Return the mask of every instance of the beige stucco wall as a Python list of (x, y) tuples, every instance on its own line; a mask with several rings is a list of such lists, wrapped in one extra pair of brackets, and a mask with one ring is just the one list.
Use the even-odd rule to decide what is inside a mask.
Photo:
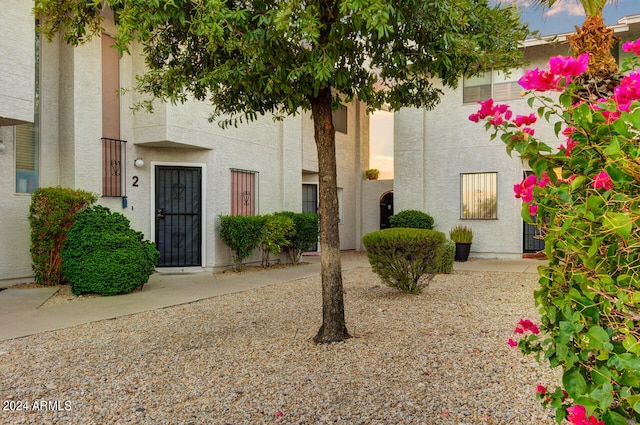
[[(259, 172), (258, 213), (265, 214), (283, 210), (300, 211), (304, 168), (312, 171), (304, 177), (317, 180), (317, 162), (311, 117), (305, 113), (277, 122), (267, 115), (252, 123), (225, 130), (208, 120), (212, 108), (205, 103), (193, 101), (180, 105), (157, 104), (153, 114), (141, 111), (134, 114), (129, 108), (142, 98), (131, 91), (121, 95), (121, 138), (127, 141), (124, 166), (127, 206), (123, 209), (122, 198), (99, 198), (98, 202), (126, 216), (134, 227), (153, 240), (155, 225), (153, 169), (157, 165), (171, 164), (202, 167), (204, 174), (203, 236), (204, 240), (203, 264), (207, 270), (230, 265), (232, 261), (229, 250), (218, 238), (218, 215), (230, 214), (230, 168), (236, 168)], [(102, 162), (101, 143), (102, 129), (101, 44), (98, 38), (78, 47), (71, 47), (57, 40), (42, 45), (40, 187), (61, 186), (86, 190), (100, 195), (102, 188)], [(14, 193), (15, 179), (12, 126), (0, 127), (0, 138), (6, 141), (7, 151), (0, 154), (0, 175), (5, 183), (0, 188), (0, 214), (7, 219), (0, 223), (0, 286), (30, 279), (29, 230), (27, 218), (30, 195)], [(343, 249), (357, 248), (360, 233), (360, 196), (362, 172), (368, 161), (368, 145), (359, 141), (368, 139), (368, 117), (364, 116), (364, 108), (349, 105), (349, 128), (346, 135), (339, 134), (336, 141), (338, 152), (338, 184), (343, 190), (344, 220), (340, 227)], [(145, 68), (139, 52), (134, 49), (133, 54), (123, 56), (120, 62), (120, 81), (123, 88), (133, 88), (136, 73)], [(33, 40), (21, 40), (21, 58), (33, 57)], [(31, 93), (28, 98), (33, 99), (33, 85), (25, 81), (15, 83)], [(140, 168), (134, 167), (134, 160), (140, 156), (146, 164)], [(20, 13), (30, 15), (30, 9), (22, 8)], [(8, 92), (0, 86), (0, 97)], [(107, 19), (107, 31), (114, 30)]]
[[(506, 154), (505, 147), (499, 138), (491, 140), (482, 123), (474, 123), (468, 120), (469, 115), (476, 112), (480, 106), (475, 103), (463, 105), (462, 96), (463, 89), (461, 80), (457, 89), (443, 89), (445, 94), (437, 107), (430, 111), (419, 109), (405, 109), (395, 113), (394, 150), (395, 161), (394, 190), (395, 213), (407, 209), (418, 209), (430, 214), (435, 218), (436, 229), (446, 233), (454, 226), (460, 224), (472, 227), (474, 234), (471, 255), (477, 257), (503, 258), (520, 256), (522, 252), (523, 224), (520, 213), (522, 202), (514, 197), (513, 185), (522, 180), (524, 171), (531, 169), (527, 164), (523, 164), (515, 151), (512, 159)], [(498, 220), (460, 220), (461, 188), (460, 173), (498, 172)], [(531, 67), (547, 68), (549, 56), (568, 55), (568, 45), (555, 46), (546, 45), (529, 48), (526, 53)], [(565, 142), (555, 137), (552, 126), (541, 119), (535, 125), (536, 136), (554, 148)], [(532, 112), (523, 98), (499, 103), (508, 103), (515, 114), (527, 115)]]
[[(379, 207), (382, 196), (389, 192), (392, 192), (394, 188), (394, 180), (364, 180), (362, 186), (362, 236), (374, 231), (380, 230), (380, 209)], [(360, 244), (359, 249), (364, 249), (364, 248), (360, 237)]]
[(34, 108), (35, 32), (35, 21), (31, 13), (32, 2), (21, 0), (3, 0), (0, 21), (0, 51), (2, 55), (0, 62), (0, 125), (11, 125), (33, 121)]

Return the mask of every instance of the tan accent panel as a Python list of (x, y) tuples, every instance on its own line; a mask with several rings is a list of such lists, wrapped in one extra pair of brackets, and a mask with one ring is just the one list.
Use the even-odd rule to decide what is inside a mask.
[(116, 139), (120, 139), (120, 105), (118, 92), (120, 87), (119, 82), (119, 56), (117, 50), (111, 47), (114, 43), (115, 39), (105, 34), (102, 34), (102, 119), (103, 127), (102, 136), (105, 138)]

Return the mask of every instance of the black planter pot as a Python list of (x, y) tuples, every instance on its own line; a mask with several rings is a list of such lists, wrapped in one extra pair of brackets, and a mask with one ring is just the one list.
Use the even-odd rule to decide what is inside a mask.
[(460, 262), (464, 262), (468, 260), (469, 255), (470, 251), (471, 243), (465, 243), (457, 242), (455, 243), (456, 247), (454, 260)]

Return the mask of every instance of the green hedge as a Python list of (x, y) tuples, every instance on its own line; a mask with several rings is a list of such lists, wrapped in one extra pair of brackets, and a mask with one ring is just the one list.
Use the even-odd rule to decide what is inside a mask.
[(264, 224), (262, 229), (260, 241), (260, 246), (262, 253), (262, 267), (270, 267), (270, 254), (278, 255), (284, 247), (290, 244), (290, 237), (295, 233), (295, 226), (292, 218), (282, 215), (266, 215)]
[(295, 228), (293, 234), (289, 236), (290, 243), (282, 248), (287, 254), (290, 260), (294, 264), (298, 264), (304, 251), (312, 247), (317, 243), (319, 234), (319, 226), (317, 213), (296, 213), (288, 211), (276, 213), (274, 215), (283, 215), (289, 217), (293, 220)]
[(438, 264), (437, 271), (438, 273), (449, 274), (453, 272), (453, 268), (454, 264), (456, 247), (455, 242), (449, 239), (446, 239), (441, 248)]
[(222, 240), (232, 251), (235, 264), (235, 270), (241, 270), (243, 261), (250, 256), (255, 248), (259, 245), (261, 240), (263, 227), (266, 220), (264, 216), (234, 216), (228, 215), (226, 216), (220, 216), (220, 236)]
[(94, 203), (98, 197), (94, 194), (84, 191), (58, 187), (39, 188), (32, 194), (29, 215), (29, 220), (31, 231), (31, 247), (32, 267), (35, 279), (38, 284), (53, 286), (65, 283), (62, 267), (62, 258), (60, 254), (64, 243), (67, 238), (67, 234), (73, 225), (76, 214)]
[(390, 228), (366, 234), (363, 238), (363, 242), (366, 248), (368, 258), (374, 272), (378, 274), (385, 284), (408, 293), (419, 293), (422, 288), (418, 283), (419, 278), (426, 274), (433, 274), (438, 272), (443, 245), (446, 239), (443, 233), (427, 229), (399, 228)]
[(160, 254), (153, 243), (145, 240), (143, 234), (130, 228), (130, 221), (120, 213), (111, 213), (108, 208), (97, 205), (77, 214), (75, 223), (69, 232), (62, 253), (65, 276), (71, 284), (72, 292), (77, 295), (85, 293), (95, 293), (103, 295), (112, 295), (126, 293), (144, 285), (154, 271)]
[(389, 221), (392, 228), (408, 228), (433, 229), (434, 225), (434, 219), (429, 214), (416, 210), (405, 210), (389, 217)]

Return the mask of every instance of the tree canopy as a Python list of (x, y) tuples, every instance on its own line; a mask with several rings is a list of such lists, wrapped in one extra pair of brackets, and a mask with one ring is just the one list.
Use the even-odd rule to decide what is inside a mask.
[(441, 94), (436, 84), (455, 86), (461, 74), (470, 75), (489, 69), (516, 65), (521, 62), (520, 43), (528, 33), (513, 7), (488, 6), (488, 0), (401, 0), (270, 0), (250, 1), (228, 0), (108, 0), (103, 2), (80, 0), (36, 0), (35, 11), (40, 20), (40, 28), (48, 37), (60, 31), (68, 42), (78, 45), (100, 31), (100, 13), (105, 4), (113, 9), (118, 26), (117, 47), (125, 53), (133, 41), (144, 45), (148, 72), (140, 76), (138, 88), (155, 96), (179, 102), (192, 97), (212, 102), (215, 116), (222, 114), (251, 119), (257, 114), (271, 113), (284, 116), (311, 109), (310, 100), (321, 88), (332, 87), (334, 101), (358, 98), (375, 110), (386, 104), (395, 110), (404, 106), (433, 107)]
[(323, 323), (314, 340), (318, 342), (340, 341), (349, 337), (345, 323), (339, 241), (335, 135), (331, 112), (342, 103), (356, 99), (367, 104), (370, 111), (385, 105), (393, 110), (407, 106), (431, 108), (438, 104), (442, 86), (456, 86), (461, 75), (469, 76), (492, 69), (505, 69), (523, 64), (521, 44), (529, 31), (520, 21), (514, 7), (489, 4), (487, 0), (86, 0), (35, 0), (35, 12), (41, 31), (50, 38), (60, 32), (67, 43), (79, 44), (100, 33), (103, 10), (111, 10), (117, 25), (116, 47), (126, 53), (134, 42), (142, 46), (147, 68), (139, 77), (137, 89), (163, 100), (182, 103), (192, 98), (212, 103), (212, 116), (224, 126), (252, 120), (265, 113), (280, 118), (311, 110), (318, 157), (320, 239), (323, 304)]

